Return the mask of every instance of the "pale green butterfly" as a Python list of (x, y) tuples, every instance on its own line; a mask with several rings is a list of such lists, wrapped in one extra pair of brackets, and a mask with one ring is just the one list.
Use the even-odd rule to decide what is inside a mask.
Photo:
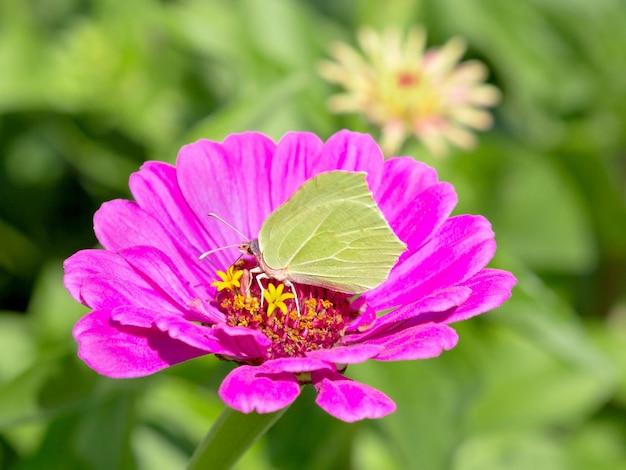
[[(245, 241), (238, 246), (242, 252), (256, 257), (259, 266), (253, 269), (262, 290), (259, 278), (272, 278), (287, 284), (295, 295), (293, 282), (321, 287), (348, 294), (359, 294), (372, 289), (384, 282), (406, 246), (394, 233), (374, 200), (365, 180), (366, 172), (332, 171), (321, 173), (305, 182), (290, 198), (271, 213), (263, 223), (257, 238)], [(211, 250), (203, 254), (202, 258), (216, 250)], [(224, 221), (214, 214), (208, 214)]]

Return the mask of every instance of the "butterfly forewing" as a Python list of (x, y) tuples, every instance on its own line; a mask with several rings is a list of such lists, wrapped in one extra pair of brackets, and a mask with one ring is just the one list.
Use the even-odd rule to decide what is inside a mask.
[(306, 182), (291, 198), (272, 213), (264, 223), (258, 237), (260, 250), (266, 264), (272, 268), (285, 270), (286, 278), (293, 282), (320, 286), (347, 293), (360, 293), (373, 288), (385, 281), (391, 269), (405, 249), (405, 245), (395, 235), (375, 202), (367, 186), (364, 173), (334, 171), (321, 174)]

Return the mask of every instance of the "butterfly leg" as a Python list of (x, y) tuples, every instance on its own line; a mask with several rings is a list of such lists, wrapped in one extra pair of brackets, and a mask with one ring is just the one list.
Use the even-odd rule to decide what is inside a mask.
[(295, 301), (298, 317), (300, 317), (300, 310), (299, 303), (296, 290), (295, 287), (292, 282), (286, 279), (282, 281), (282, 282), (290, 288), (294, 297), (294, 303)]
[[(256, 279), (258, 285), (260, 289), (261, 295), (261, 301), (260, 306), (263, 307), (264, 303), (264, 295), (265, 289), (260, 281), (263, 279), (272, 279), (258, 267), (251, 270), (250, 271), (251, 274), (257, 274)], [(300, 317), (300, 308), (298, 300), (297, 293), (295, 287), (291, 281), (285, 279), (282, 282), (291, 289), (292, 293), (294, 296), (294, 301), (296, 306), (298, 317)]]
[(262, 309), (264, 302), (264, 293), (265, 289), (261, 283), (261, 279), (269, 279), (269, 277), (258, 267), (251, 270), (250, 271), (251, 274), (257, 274), (256, 279), (258, 285), (260, 290), (261, 296), (261, 301), (260, 305)]
[(251, 297), (252, 276), (248, 270), (243, 270), (243, 274), (240, 281), (242, 290), (242, 294), (247, 298), (247, 297)]

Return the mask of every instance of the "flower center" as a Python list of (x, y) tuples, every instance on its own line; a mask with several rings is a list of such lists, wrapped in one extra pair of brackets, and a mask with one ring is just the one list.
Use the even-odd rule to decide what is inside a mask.
[(419, 79), (417, 74), (412, 72), (406, 71), (400, 71), (397, 73), (396, 80), (397, 84), (400, 89), (405, 88), (410, 88), (417, 85)]
[[(255, 329), (263, 332), (272, 342), (268, 355), (271, 359), (286, 357), (302, 357), (307, 351), (330, 348), (342, 337), (346, 328), (360, 313), (351, 307), (349, 295), (318, 287), (299, 284), (294, 285), (294, 292), (286, 285), (274, 279), (257, 279), (258, 274), (251, 272), (257, 266), (254, 260), (241, 260), (228, 268), (227, 272), (217, 271), (220, 280), (211, 284), (219, 289), (215, 299), (220, 309), (226, 316), (228, 325)], [(300, 313), (295, 305), (299, 301)]]

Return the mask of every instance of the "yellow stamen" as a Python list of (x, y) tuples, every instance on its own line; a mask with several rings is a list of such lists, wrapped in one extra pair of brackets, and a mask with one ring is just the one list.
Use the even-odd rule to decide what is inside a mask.
[(284, 285), (280, 283), (277, 288), (274, 284), (270, 283), (267, 288), (263, 293), (263, 295), (267, 303), (267, 312), (268, 316), (272, 314), (277, 307), (284, 313), (282, 314), (287, 314), (288, 310), (286, 305), (284, 301), (288, 299), (292, 299), (296, 297), (291, 293), (283, 293)]
[(239, 310), (243, 309), (245, 305), (245, 300), (243, 296), (239, 294), (238, 294), (233, 297), (233, 303), (232, 305), (234, 309)]
[(211, 286), (217, 287), (218, 291), (221, 291), (225, 289), (232, 290), (240, 287), (240, 280), (244, 273), (244, 271), (239, 269), (235, 272), (235, 266), (233, 265), (228, 268), (226, 272), (222, 271), (217, 271), (216, 273), (222, 280), (211, 283)]

